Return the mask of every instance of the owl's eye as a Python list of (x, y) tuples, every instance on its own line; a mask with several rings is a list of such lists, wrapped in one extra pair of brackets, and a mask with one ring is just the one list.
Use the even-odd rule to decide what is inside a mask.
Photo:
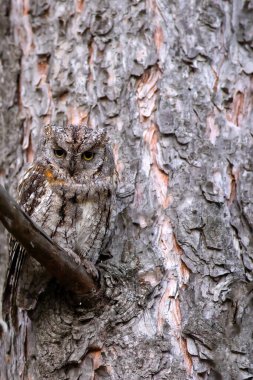
[(64, 149), (58, 148), (59, 149), (54, 149), (54, 155), (59, 158), (64, 158), (66, 155), (66, 151)]
[(89, 161), (93, 159), (95, 155), (94, 153), (90, 151), (85, 151), (87, 152), (82, 153), (82, 157), (81, 155), (82, 159), (83, 159), (87, 161)]

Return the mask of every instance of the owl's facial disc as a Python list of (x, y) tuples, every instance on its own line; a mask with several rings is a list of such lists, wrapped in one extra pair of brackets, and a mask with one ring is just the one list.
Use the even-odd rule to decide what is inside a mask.
[(68, 130), (68, 134), (63, 131), (56, 131), (52, 139), (50, 156), (55, 167), (61, 171), (67, 173), (76, 182), (83, 181), (86, 176), (90, 176), (99, 172), (103, 161), (105, 150), (104, 146), (105, 144), (104, 134), (98, 133), (93, 134), (89, 131), (85, 129), (83, 134), (81, 129), (73, 128)]

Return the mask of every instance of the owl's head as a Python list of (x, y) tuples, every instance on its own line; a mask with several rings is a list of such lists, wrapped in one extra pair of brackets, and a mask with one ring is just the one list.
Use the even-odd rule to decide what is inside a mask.
[(36, 161), (38, 162), (42, 161), (43, 163), (53, 165), (53, 167), (65, 172), (66, 176), (70, 176), (75, 182), (82, 183), (83, 178), (92, 176), (103, 173), (106, 175), (110, 175), (110, 171), (112, 167), (112, 155), (109, 147), (105, 129), (101, 128), (95, 130), (82, 125), (69, 125), (65, 127), (66, 128), (53, 125), (49, 125), (44, 128), (40, 146), (36, 155)]

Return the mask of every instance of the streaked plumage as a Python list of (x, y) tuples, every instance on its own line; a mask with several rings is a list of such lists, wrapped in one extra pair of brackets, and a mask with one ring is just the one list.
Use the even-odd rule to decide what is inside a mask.
[[(113, 194), (113, 183), (114, 165), (112, 155), (104, 129), (93, 130), (84, 126), (70, 125), (64, 128), (55, 126), (47, 126), (43, 131), (40, 142), (33, 164), (27, 171), (19, 187), (19, 202), (27, 213), (48, 235), (67, 251), (78, 255), (82, 261), (88, 258), (94, 263), (96, 263), (107, 242), (109, 225), (110, 225)], [(10, 258), (3, 297), (3, 310), (5, 315), (14, 314), (16, 306), (26, 309), (34, 308), (39, 295), (47, 286), (50, 276), (41, 265), (32, 258), (28, 256), (18, 242), (10, 238)]]

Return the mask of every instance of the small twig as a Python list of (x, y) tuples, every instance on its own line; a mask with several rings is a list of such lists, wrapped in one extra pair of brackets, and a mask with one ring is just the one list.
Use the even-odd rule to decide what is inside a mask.
[[(97, 292), (99, 288), (97, 281), (92, 278), (81, 265), (76, 263), (74, 259), (41, 230), (20, 207), (0, 184), (0, 220), (5, 227), (20, 244), (26, 249), (27, 253), (37, 260), (40, 264), (46, 268), (50, 274), (54, 277), (64, 286), (78, 296), (87, 295), (91, 295)], [(93, 272), (97, 272), (94, 265)], [(89, 264), (92, 268), (92, 263)]]

